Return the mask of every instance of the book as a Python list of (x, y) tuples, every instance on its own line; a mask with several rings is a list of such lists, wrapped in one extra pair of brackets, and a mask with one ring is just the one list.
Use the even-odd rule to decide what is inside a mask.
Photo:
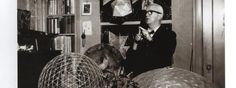
[(72, 51), (71, 43), (72, 45), (71, 37), (69, 36), (59, 36), (55, 38), (54, 39), (54, 49), (57, 50), (61, 50), (62, 53), (68, 53)]

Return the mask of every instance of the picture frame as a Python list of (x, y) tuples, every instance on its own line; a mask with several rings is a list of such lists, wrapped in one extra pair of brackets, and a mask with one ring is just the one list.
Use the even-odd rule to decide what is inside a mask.
[(92, 13), (92, 3), (90, 2), (83, 2), (82, 5), (82, 15), (91, 15)]

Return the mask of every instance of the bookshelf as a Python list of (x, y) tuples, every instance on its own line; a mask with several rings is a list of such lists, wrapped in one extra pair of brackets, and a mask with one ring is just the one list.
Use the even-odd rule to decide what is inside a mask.
[(17, 38), (18, 38), (17, 42), (18, 48), (17, 53), (18, 51), (18, 88), (37, 88), (38, 83), (38, 79), (42, 70), (46, 63), (52, 59), (56, 56), (60, 55), (61, 53), (74, 52), (78, 52), (78, 48), (77, 46), (79, 41), (78, 32), (79, 28), (76, 28), (75, 22), (78, 21), (78, 17), (79, 13), (75, 10), (74, 6), (77, 1), (77, 7), (79, 4), (79, 0), (18, 0), (18, 5), (17, 18), (18, 23), (17, 28), (18, 33)]
[(62, 54), (63, 53), (75, 52), (75, 38), (76, 34), (75, 29), (75, 0), (48, 0), (47, 3), (47, 10), (46, 23), (47, 27), (46, 32), (49, 33), (58, 35), (54, 38), (54, 46), (55, 50), (61, 50)]

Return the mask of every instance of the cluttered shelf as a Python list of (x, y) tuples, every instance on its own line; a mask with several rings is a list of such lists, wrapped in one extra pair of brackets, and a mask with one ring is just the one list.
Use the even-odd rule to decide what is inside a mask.
[[(127, 21), (123, 23), (121, 24), (123, 25), (139, 25), (140, 23), (140, 21)], [(101, 22), (101, 24), (99, 25), (104, 26), (115, 25), (119, 25), (114, 23), (108, 22)], [(172, 22), (172, 20), (162, 20), (161, 23), (164, 24), (171, 24)]]
[(74, 36), (76, 34), (72, 33), (62, 33), (57, 35), (61, 36)]
[[(145, 12), (146, 4), (149, 4), (144, 2), (146, 2), (146, 0), (134, 0), (128, 1), (130, 0), (126, 0), (122, 2), (120, 1), (122, 0), (102, 0), (100, 3), (101, 23), (102, 22), (106, 22), (117, 23), (119, 24), (123, 22), (130, 21), (138, 21), (143, 20), (143, 19), (145, 16), (146, 10)], [(155, 0), (154, 3), (158, 3), (163, 6), (163, 8), (165, 11), (163, 18), (163, 20), (171, 20), (172, 17), (171, 12), (171, 0)], [(121, 10), (118, 8), (125, 8), (125, 10)], [(122, 5), (119, 4), (122, 3)]]

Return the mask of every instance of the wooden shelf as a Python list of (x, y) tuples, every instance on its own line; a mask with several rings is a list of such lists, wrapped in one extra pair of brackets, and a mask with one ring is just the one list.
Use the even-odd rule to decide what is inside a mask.
[(57, 34), (60, 36), (74, 36), (76, 34), (72, 33), (65, 33), (61, 34)]
[[(139, 25), (140, 23), (140, 21), (128, 21), (126, 22), (125, 22), (121, 25)], [(106, 26), (119, 25), (117, 24), (116, 24), (108, 22), (101, 22), (101, 24), (99, 25)], [(171, 24), (172, 22), (172, 20), (164, 20), (160, 22), (163, 24)]]
[(76, 16), (73, 14), (64, 14), (62, 15), (48, 15), (47, 18), (58, 18), (63, 17)]

